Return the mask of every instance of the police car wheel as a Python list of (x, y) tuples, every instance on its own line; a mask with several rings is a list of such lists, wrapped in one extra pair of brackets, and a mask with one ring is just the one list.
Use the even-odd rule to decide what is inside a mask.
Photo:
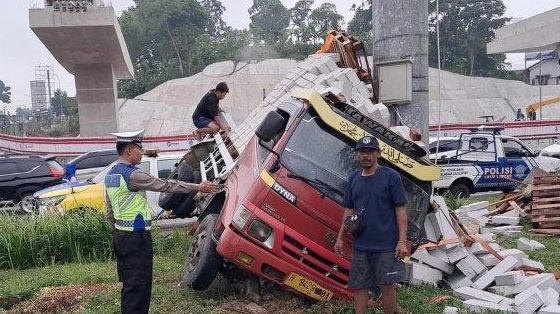
[(212, 239), (212, 235), (214, 231), (214, 227), (218, 219), (218, 214), (209, 214), (201, 221), (196, 230), (189, 248), (187, 254), (184, 265), (184, 270), (183, 283), (195, 290), (204, 290), (208, 288), (215, 278), (223, 261), (216, 251), (216, 245)]
[(451, 185), (449, 189), (450, 193), (454, 195), (463, 198), (469, 198), (472, 192), (471, 189), (467, 184), (460, 182)]
[[(158, 205), (162, 208), (166, 210), (173, 210), (179, 207), (182, 203), (185, 197), (193, 193), (161, 193), (159, 197)], [(189, 183), (200, 183), (198, 182), (193, 182), (195, 178), (193, 174), (194, 169), (183, 160), (178, 166), (172, 173), (169, 178)]]

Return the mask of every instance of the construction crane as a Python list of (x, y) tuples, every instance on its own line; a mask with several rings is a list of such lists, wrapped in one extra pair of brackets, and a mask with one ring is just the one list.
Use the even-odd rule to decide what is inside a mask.
[(536, 112), (543, 109), (540, 109), (544, 106), (555, 104), (560, 102), (560, 97), (555, 97), (553, 98), (547, 99), (541, 102), (537, 102), (529, 105), (526, 108), (526, 114), (528, 119), (531, 120), (536, 120)]

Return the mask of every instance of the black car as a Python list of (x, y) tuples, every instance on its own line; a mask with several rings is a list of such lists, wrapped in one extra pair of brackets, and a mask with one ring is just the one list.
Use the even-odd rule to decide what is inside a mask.
[(119, 158), (116, 149), (105, 149), (103, 150), (93, 150), (83, 154), (75, 158), (68, 162), (70, 164), (74, 164), (76, 167), (76, 178), (79, 180), (83, 180), (88, 179), (93, 177), (107, 166)]
[(63, 167), (52, 157), (27, 156), (17, 155), (4, 155), (0, 157), (0, 206), (9, 206), (19, 203), (20, 209), (25, 212), (30, 213), (33, 208), (33, 193), (40, 190), (60, 183), (64, 173)]

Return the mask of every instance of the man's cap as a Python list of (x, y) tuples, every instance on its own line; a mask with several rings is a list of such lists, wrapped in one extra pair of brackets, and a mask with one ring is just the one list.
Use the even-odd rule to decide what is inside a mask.
[(357, 150), (361, 149), (366, 148), (377, 150), (381, 149), (380, 148), (378, 140), (375, 137), (371, 136), (364, 136), (356, 143), (355, 148)]
[(130, 143), (138, 145), (138, 146), (142, 147), (142, 142), (145, 130), (143, 129), (139, 131), (122, 132), (118, 133), (110, 133), (111, 135), (116, 136), (116, 142), (119, 143)]

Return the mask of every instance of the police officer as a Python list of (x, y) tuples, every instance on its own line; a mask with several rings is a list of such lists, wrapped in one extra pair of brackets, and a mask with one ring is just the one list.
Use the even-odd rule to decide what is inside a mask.
[(121, 313), (148, 313), (151, 296), (153, 260), (153, 253), (152, 240), (150, 232), (151, 224), (151, 212), (147, 200), (145, 191), (151, 191), (173, 193), (189, 193), (195, 190), (203, 192), (216, 192), (220, 186), (207, 182), (195, 184), (172, 180), (162, 180), (139, 170), (135, 165), (139, 164), (143, 156), (142, 141), (144, 130), (136, 132), (112, 133), (117, 139), (116, 147), (119, 157), (114, 167), (110, 170), (105, 179), (105, 198), (107, 210), (106, 218), (113, 229), (113, 237), (119, 280), (123, 285), (121, 292)]

